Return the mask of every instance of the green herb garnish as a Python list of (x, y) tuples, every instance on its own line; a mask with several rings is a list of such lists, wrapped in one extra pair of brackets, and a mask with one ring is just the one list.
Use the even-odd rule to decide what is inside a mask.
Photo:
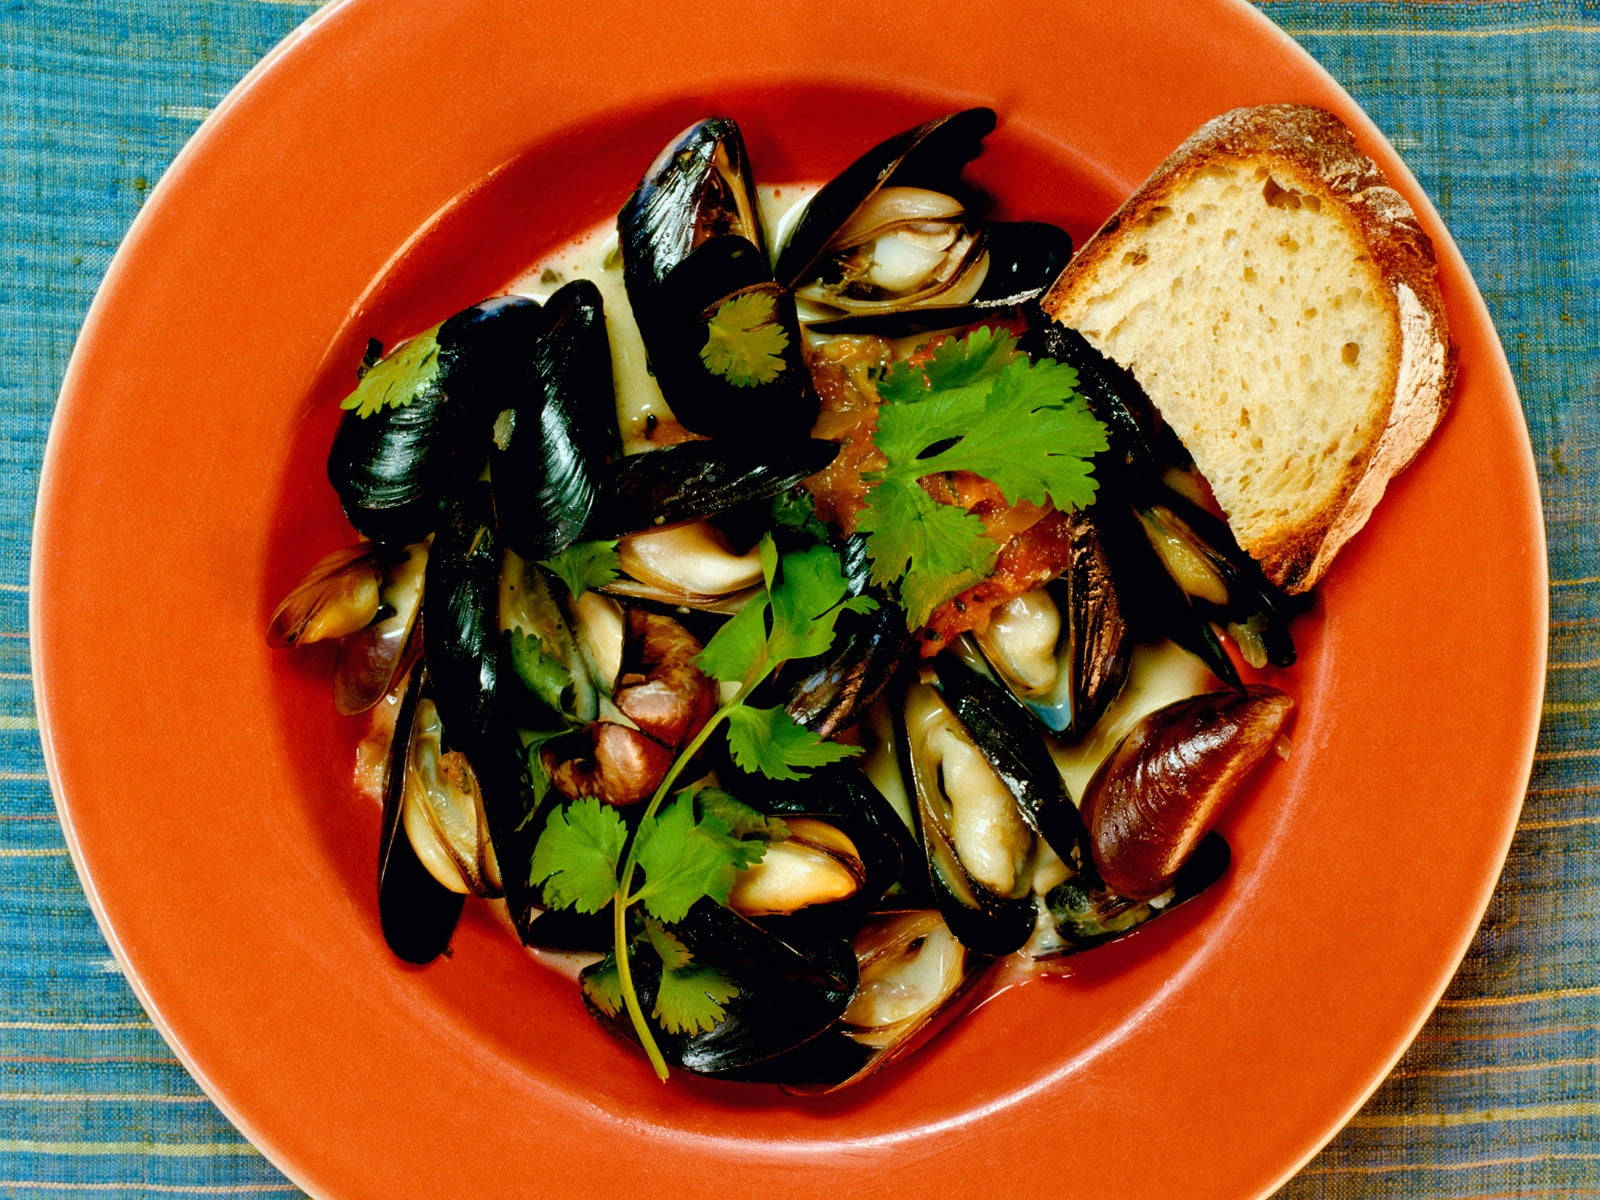
[(1105, 431), (1076, 391), (1077, 371), (1047, 358), (1034, 363), (1018, 351), (1010, 333), (982, 328), (963, 338), (945, 340), (923, 366), (893, 363), (877, 385), (882, 400), (873, 440), (888, 466), (864, 476), (871, 489), (858, 526), (867, 535), (872, 581), (886, 585), (897, 581), (912, 629), (923, 625), (935, 607), (991, 573), (999, 549), (974, 513), (935, 501), (918, 483), (925, 476), (951, 471), (969, 471), (994, 483), (1012, 505), (1025, 500), (1066, 510), (1088, 505), (1096, 494), (1090, 459), (1107, 447)]
[(753, 387), (771, 383), (785, 368), (783, 354), (790, 340), (779, 319), (776, 296), (769, 290), (751, 290), (723, 301), (707, 325), (707, 340), (699, 352), (706, 369), (737, 387)]
[(371, 417), (385, 407), (400, 408), (410, 404), (434, 383), (440, 368), (437, 336), (438, 326), (409, 339), (365, 371), (356, 387), (341, 403), (342, 410), (354, 410), (361, 419)]
[[(813, 767), (860, 752), (858, 748), (832, 744), (797, 724), (782, 709), (749, 709), (746, 699), (787, 660), (818, 655), (830, 648), (840, 613), (871, 611), (873, 600), (851, 596), (836, 553), (823, 545), (779, 556), (769, 536), (760, 545), (765, 588), (716, 632), (696, 660), (699, 667), (735, 691), (680, 752), (643, 811), (631, 840), (617, 811), (591, 798), (574, 801), (553, 812), (534, 850), (530, 883), (542, 886), (546, 906), (593, 912), (613, 906), (613, 947), (607, 961), (584, 977), (590, 1000), (613, 1016), (625, 1009), (657, 1076), (666, 1079), (667, 1068), (641, 1004), (633, 978), (632, 955), (647, 946), (661, 965), (662, 976), (651, 1018), (664, 1030), (676, 1033), (708, 1030), (724, 1017), (726, 1003), (739, 993), (736, 983), (715, 969), (698, 964), (666, 926), (683, 919), (702, 898), (725, 904), (739, 872), (763, 858), (769, 838), (783, 835), (783, 825), (716, 789), (681, 792), (662, 807), (683, 771), (718, 729), (726, 728), (731, 753), (739, 764), (780, 780), (798, 778)], [(635, 905), (643, 912), (629, 921)]]
[(547, 568), (565, 583), (572, 598), (576, 599), (587, 591), (600, 589), (618, 578), (621, 572), (617, 540), (574, 542), (552, 558), (537, 560), (540, 565)]

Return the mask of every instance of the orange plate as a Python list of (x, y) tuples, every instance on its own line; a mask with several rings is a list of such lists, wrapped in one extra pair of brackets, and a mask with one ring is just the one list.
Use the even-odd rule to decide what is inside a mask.
[[(1516, 821), (1538, 720), (1546, 629), (1544, 545), (1528, 441), (1512, 381), (1482, 302), (1446, 232), (1389, 146), (1337, 85), (1264, 18), (1232, 0), (1063, 0), (1012, 12), (965, 0), (932, 11), (909, 0), (521, 5), (492, 0), (349, 0), (318, 13), (223, 103), (162, 181), (113, 264), (74, 357), (47, 452), (33, 571), (35, 674), (50, 771), (75, 859), (105, 933), (141, 999), (206, 1091), (294, 1181), (327, 1197), (651, 1195), (839, 1197), (999, 1194), (1217, 1198), (1267, 1194), (1335, 1132), (1385, 1074), (1436, 1002), (1479, 922)], [(261, 635), (273, 602), (307, 563), (349, 536), (320, 470), (343, 391), (369, 335), (389, 341), (490, 292), (527, 259), (615, 209), (661, 144), (693, 118), (722, 111), (742, 122), (761, 179), (822, 178), (887, 133), (944, 110), (985, 102), (1003, 119), (976, 171), (1014, 214), (1058, 219), (1081, 237), (1195, 125), (1232, 105), (1279, 100), (1317, 102), (1339, 113), (1412, 199), (1437, 247), (1462, 369), (1454, 412), (1329, 578), (1302, 630), (1294, 752), (1228, 820), (1237, 865), (1214, 893), (1136, 937), (1081, 957), (1072, 976), (1004, 993), (885, 1080), (822, 1102), (678, 1077), (666, 1086), (589, 1021), (573, 989), (542, 971), (481, 911), (465, 919), (452, 960), (411, 971), (384, 951), (373, 909), (376, 818), (347, 788), (354, 727), (330, 711), (325, 660), (269, 652)]]

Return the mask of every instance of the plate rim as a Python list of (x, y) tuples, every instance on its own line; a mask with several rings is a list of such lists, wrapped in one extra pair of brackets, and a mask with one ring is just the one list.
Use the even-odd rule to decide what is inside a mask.
[[(284, 59), (318, 53), (318, 44), (349, 11), (375, 8), (378, 0), (336, 0), (315, 12), (250, 69), (204, 121), (168, 167), (124, 237), (94, 297), (66, 371), (41, 464), (29, 572), (30, 657), (46, 771), (68, 849), (96, 921), (136, 996), (185, 1068), (215, 1104), (278, 1169), (309, 1192), (318, 1185), (310, 1172), (302, 1176), (299, 1161), (277, 1152), (277, 1144), (236, 1106), (168, 1023), (107, 914), (98, 883), (85, 856), (59, 772), (55, 739), (58, 682), (50, 647), (37, 631), (51, 628), (49, 560), (63, 548), (55, 545), (49, 530), (60, 496), (61, 460), (67, 453), (64, 416), (85, 403), (79, 378), (84, 371), (81, 347), (98, 336), (115, 296), (167, 194), (178, 188), (207, 148), (224, 133), (242, 99), (270, 85)], [(1480, 927), (1514, 837), (1534, 759), (1541, 718), (1539, 702), (1547, 669), (1549, 613), (1548, 550), (1536, 471), (1525, 417), (1503, 345), (1496, 332), (1475, 364), (1517, 408), (1522, 435), (1512, 459), (1528, 487), (1540, 540), (1532, 562), (1537, 661), (1529, 675), (1533, 704), (1523, 716), (1521, 788), (1515, 803), (1507, 805), (1493, 871), (1486, 872), (1468, 920), (1464, 917), (1456, 949), (1431, 994), (1418, 999), (1414, 1019), (1363, 1092), (1353, 1097), (1337, 1121), (1260, 1195), (1268, 1196), (1309, 1162), (1381, 1086), (1449, 988)], [(1451, 235), (1429, 197), (1377, 127), (1344, 88), (1287, 33), (1245, 0), (1212, 0), (1217, 6), (1234, 9), (1279, 43), (1280, 49), (1309, 64), (1358, 116), (1365, 145), (1380, 145), (1387, 155), (1382, 164), (1422, 217), (1442, 259), (1453, 259), (1466, 283), (1455, 303), (1473, 308), (1491, 332), (1495, 330), (1484, 300)]]

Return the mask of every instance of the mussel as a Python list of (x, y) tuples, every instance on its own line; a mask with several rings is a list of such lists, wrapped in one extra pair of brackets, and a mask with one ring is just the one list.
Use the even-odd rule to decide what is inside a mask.
[(1065, 514), (1070, 527), (1071, 550), (1068, 565), (1057, 579), (1023, 594), (995, 609), (986, 628), (973, 636), (996, 674), (1048, 729), (1075, 738), (1087, 733), (1127, 678), (1133, 640), (1111, 572), (1111, 565), (1097, 531), (1092, 508)]
[(1021, 947), (1031, 934), (1036, 916), (1030, 887), (1039, 847), (1036, 832), (1025, 818), (1018, 797), (985, 754), (972, 733), (931, 684), (916, 681), (908, 689), (904, 700), (900, 747), (907, 784), (914, 801), (931, 891), (944, 919), (962, 943), (985, 954), (1003, 955)]
[(580, 278), (563, 286), (545, 303), (540, 326), (530, 348), (527, 388), (500, 411), (494, 423), (490, 467), (496, 524), (503, 543), (527, 558), (538, 559), (557, 554), (581, 536), (597, 503), (603, 465), (621, 452), (610, 353), (601, 294), (592, 282)]
[[(834, 1025), (856, 989), (857, 965), (847, 940), (836, 937), (792, 945), (725, 907), (702, 900), (672, 930), (696, 965), (713, 968), (737, 985), (737, 994), (727, 1002), (725, 1016), (709, 1030), (664, 1030), (655, 1037), (668, 1063), (699, 1074), (755, 1081), (779, 1081), (785, 1072), (774, 1064)], [(630, 962), (641, 1005), (648, 1014), (655, 1008), (662, 978), (661, 960), (647, 947), (637, 941)], [(621, 1010), (609, 1011), (597, 1003), (593, 989), (585, 988), (585, 1001), (597, 1018), (624, 1039), (637, 1039), (631, 1023)], [(610, 969), (606, 961), (584, 971), (585, 979)]]
[(465, 310), (405, 342), (369, 368), (345, 404), (347, 410), (330, 450), (327, 472), (351, 524), (365, 537), (395, 545), (422, 541), (435, 529), (444, 495), (480, 472), (495, 414), (527, 389), (526, 357), (539, 316), (537, 303), (521, 297), (497, 297)]
[(1296, 658), (1287, 623), (1304, 605), (1269, 583), (1254, 560), (1240, 549), (1227, 525), (1195, 500), (1205, 491), (1177, 437), (1156, 421), (1148, 398), (1131, 373), (1093, 348), (1076, 330), (1046, 321), (1024, 342), (1031, 351), (1071, 365), (1079, 372), (1079, 389), (1108, 431), (1110, 447), (1094, 464), (1100, 490), (1097, 514), (1101, 536), (1132, 624), (1147, 636), (1167, 636), (1204, 661), (1223, 683), (1240, 687), (1239, 673), (1213, 629), (1213, 622), (1225, 626), (1251, 666), (1289, 666)]
[(964, 165), (982, 151), (982, 140), (995, 126), (994, 112), (978, 107), (924, 123), (876, 145), (817, 193), (806, 206), (779, 257), (777, 274), (807, 304), (839, 314), (808, 322), (812, 332), (902, 337), (1005, 317), (1042, 292), (1069, 259), (1073, 242), (1063, 229), (1041, 222), (981, 222), (965, 199), (959, 177)]
[(772, 276), (745, 144), (734, 121), (716, 116), (691, 126), (663, 151), (618, 215), (618, 229), (628, 296), (658, 385), (677, 419), (690, 430), (713, 437), (767, 443), (805, 436), (817, 416), (818, 403), (805, 367), (793, 298)]
[(1167, 891), (1222, 809), (1274, 745), (1293, 708), (1293, 701), (1279, 689), (1253, 684), (1243, 690), (1210, 693), (1171, 704), (1145, 717), (1118, 745), (1097, 770), (1086, 791), (1082, 812), (1091, 836), (1096, 867), (1105, 884), (1130, 900), (1147, 900)]

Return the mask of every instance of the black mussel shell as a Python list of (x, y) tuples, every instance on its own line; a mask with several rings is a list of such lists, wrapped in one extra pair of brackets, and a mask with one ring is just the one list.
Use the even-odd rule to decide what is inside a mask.
[[(1188, 455), (1171, 431), (1155, 418), (1153, 406), (1132, 373), (1095, 349), (1079, 332), (1057, 323), (1045, 322), (1024, 341), (1025, 349), (1072, 365), (1079, 373), (1079, 391), (1108, 430), (1109, 448), (1096, 462), (1095, 472), (1103, 487), (1096, 509), (1118, 584), (1135, 624), (1145, 635), (1169, 637), (1202, 660), (1225, 684), (1241, 686), (1237, 671), (1211, 624), (1226, 624), (1253, 665), (1289, 666), (1296, 658), (1288, 623), (1304, 606), (1304, 601), (1287, 595), (1266, 579), (1258, 564), (1239, 547), (1228, 524), (1170, 486), (1171, 477), (1193, 472)], [(1186, 591), (1151, 545), (1149, 531), (1157, 524), (1173, 525), (1161, 511), (1176, 514), (1181, 525), (1174, 529), (1227, 595), (1224, 601), (1207, 600)]]
[(1044, 898), (1053, 931), (1053, 938), (1037, 946), (1037, 958), (1067, 956), (1124, 936), (1200, 894), (1224, 875), (1231, 858), (1231, 850), (1223, 836), (1213, 832), (1206, 835), (1172, 881), (1167, 891), (1154, 900), (1132, 900), (1108, 889), (1091, 870), (1075, 875), (1052, 888)]
[(552, 909), (535, 914), (520, 930), (522, 942), (527, 946), (561, 952), (577, 952), (604, 953), (611, 949), (613, 936), (611, 909), (607, 907), (595, 913), (581, 913), (574, 909)]
[(900, 338), (980, 324), (1002, 322), (1025, 325), (1039, 315), (1035, 301), (1063, 269), (1071, 255), (1073, 243), (1067, 231), (1045, 222), (992, 222), (985, 227), (988, 264), (982, 284), (971, 301), (962, 304), (917, 306), (888, 311), (856, 313), (805, 323), (811, 333), (831, 335), (845, 334)]
[(611, 359), (602, 298), (595, 284), (577, 279), (558, 290), (544, 306), (542, 325), (531, 347), (529, 389), (496, 417), (490, 467), (496, 523), (503, 542), (527, 559), (555, 556), (580, 536), (598, 499), (599, 476), (605, 463), (620, 453)]
[(938, 690), (1005, 787), (1012, 793), (1022, 817), (1065, 862), (1079, 855), (1086, 844), (1086, 832), (1076, 804), (1072, 800), (1044, 740), (1026, 708), (1010, 693), (951, 654), (940, 654), (934, 661)]
[(394, 728), (385, 787), (377, 872), (378, 910), (382, 932), (389, 947), (401, 960), (418, 965), (429, 963), (447, 949), (464, 904), (464, 896), (441, 885), (420, 861), (405, 831), (403, 816), (407, 752), (411, 728), (425, 683), (425, 670), (419, 666), (411, 672)]
[(789, 289), (804, 281), (836, 234), (871, 196), (889, 183), (953, 193), (963, 167), (981, 152), (983, 139), (996, 127), (996, 114), (989, 108), (973, 108), (931, 120), (890, 137), (866, 152), (813, 196), (778, 257), (776, 276)]
[[(858, 978), (855, 958), (846, 939), (834, 938), (801, 946), (791, 945), (727, 909), (702, 900), (682, 922), (671, 927), (699, 963), (719, 968), (739, 985), (739, 994), (727, 1002), (725, 1018), (709, 1031), (685, 1035), (656, 1031), (657, 1044), (669, 1064), (698, 1074), (745, 1079), (761, 1077), (761, 1066), (814, 1038), (834, 1024), (849, 1002)], [(653, 1010), (660, 980), (660, 965), (647, 953), (639, 953), (632, 963), (634, 981), (644, 1012)], [(620, 1037), (636, 1040), (626, 1012), (610, 1016), (595, 1008), (586, 992), (585, 999), (595, 1017)]]
[(435, 537), (427, 565), (422, 618), (424, 654), (442, 721), (453, 737), (472, 756), (494, 728), (496, 687), (501, 671), (499, 611), (501, 552), (495, 531), (487, 485), (476, 482), (446, 503), (442, 524)]
[(777, 442), (757, 456), (753, 447), (724, 440), (685, 442), (615, 460), (603, 473), (600, 497), (585, 535), (594, 538), (613, 538), (659, 526), (707, 517), (778, 494), (828, 465), (839, 451), (838, 443), (804, 438)]
[[(626, 289), (656, 380), (675, 417), (690, 430), (709, 436), (766, 442), (776, 438), (803, 436), (815, 421), (819, 405), (802, 357), (802, 345), (792, 297), (776, 283), (770, 270), (747, 153), (736, 124), (725, 118), (712, 118), (692, 126), (657, 159), (617, 217)], [(741, 315), (773, 330), (764, 341), (771, 356), (754, 378), (715, 362), (713, 322), (730, 320), (728, 305), (737, 302)]]
[(1021, 222), (992, 222), (986, 226), (989, 262), (983, 283), (974, 299), (979, 302), (1009, 299), (1018, 304), (1041, 293), (1054, 281), (1071, 257), (1073, 246), (1071, 237), (1064, 229), (1046, 222), (1025, 221)]
[[(979, 953), (998, 956), (1017, 950), (1028, 940), (1036, 921), (1032, 892), (1002, 894), (974, 875), (972, 867), (962, 859), (949, 823), (948, 800), (927, 794), (931, 788), (945, 789), (949, 778), (944, 764), (927, 763), (918, 758), (925, 739), (915, 735), (909, 712), (918, 695), (920, 684), (909, 690), (897, 713), (897, 748), (908, 793), (913, 798), (931, 897), (950, 930), (962, 944)], [(1010, 794), (1022, 821), (1028, 826), (1026, 854), (1030, 865), (1036, 851), (1033, 827), (1005, 769), (991, 761), (983, 746), (959, 716), (952, 717)], [(953, 715), (955, 707), (941, 695), (940, 699)]]
[(906, 651), (913, 641), (903, 610), (883, 588), (869, 588), (862, 592), (876, 601), (877, 609), (866, 613), (845, 612), (838, 618), (834, 642), (822, 657), (792, 662), (776, 676), (773, 691), (782, 697), (786, 711), (798, 723), (826, 738), (859, 722), (886, 691), (908, 661)]
[(354, 408), (345, 413), (331, 448), (327, 474), (352, 525), (366, 538), (403, 545), (425, 539), (435, 528), (442, 498), (449, 489), (479, 473), (496, 407), (525, 388), (525, 358), (539, 311), (536, 302), (518, 297), (499, 297), (462, 311), (432, 331), (417, 336), (436, 340), (436, 369), (419, 384), (409, 400), (397, 407), (385, 406), (365, 418)]

